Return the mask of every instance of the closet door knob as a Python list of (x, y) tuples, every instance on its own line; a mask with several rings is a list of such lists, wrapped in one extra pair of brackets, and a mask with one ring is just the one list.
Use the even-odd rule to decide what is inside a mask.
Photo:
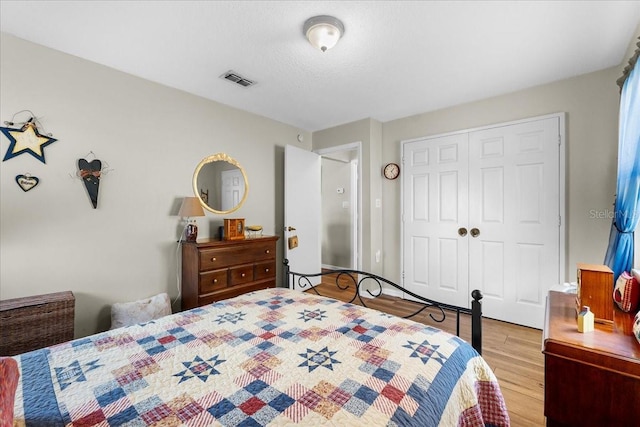
[(477, 228), (472, 228), (470, 231), (471, 236), (474, 238), (478, 237), (480, 234), (480, 230)]
[(458, 232), (459, 236), (463, 237), (467, 235), (467, 229), (463, 227), (462, 227), (458, 229)]

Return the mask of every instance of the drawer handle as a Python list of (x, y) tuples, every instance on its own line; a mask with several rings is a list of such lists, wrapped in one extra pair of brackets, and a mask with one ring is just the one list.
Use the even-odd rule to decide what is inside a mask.
[(212, 257), (211, 260), (213, 262), (215, 262), (217, 260), (216, 257)]
[(267, 272), (269, 272), (269, 268), (265, 268), (265, 272), (269, 273)]
[(218, 282), (217, 278), (216, 280), (215, 278), (213, 281), (214, 284)]
[(269, 254), (270, 252), (270, 250), (268, 249), (264, 251), (266, 252), (264, 253)]
[(245, 273), (242, 273), (241, 276), (242, 277), (244, 278), (246, 275)]

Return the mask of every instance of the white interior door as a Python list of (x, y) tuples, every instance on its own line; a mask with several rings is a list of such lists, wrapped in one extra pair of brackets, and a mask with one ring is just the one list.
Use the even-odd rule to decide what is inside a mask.
[[(321, 157), (314, 153), (287, 144), (285, 148), (284, 198), (285, 250), (285, 258), (289, 260), (289, 265), (292, 270), (301, 273), (315, 274), (321, 271), (321, 161)], [(289, 250), (288, 239), (293, 236), (298, 236), (298, 247)], [(297, 284), (290, 284), (291, 289), (298, 289)], [(320, 279), (316, 278), (314, 285), (319, 283)]]
[(545, 300), (549, 288), (560, 282), (559, 226), (560, 211), (559, 202), (559, 119), (555, 117), (546, 119), (471, 132), (469, 136), (469, 288), (483, 291), (483, 311), (490, 317), (536, 328), (543, 328)]
[(560, 253), (560, 116), (555, 116), (403, 143), (403, 273), (405, 289), (426, 297), (454, 305), (469, 306), (471, 289), (479, 289), (484, 293), (483, 310), (484, 316), (542, 329), (546, 293), (550, 287), (560, 282), (562, 257)]
[[(403, 255), (405, 260), (404, 277), (405, 288), (414, 293), (435, 300), (466, 307), (469, 303), (468, 278), (468, 239), (458, 233), (459, 228), (466, 227), (468, 222), (467, 159), (468, 134), (464, 133), (431, 139), (418, 140), (403, 145), (403, 170), (402, 181), (404, 213)], [(404, 294), (406, 298), (411, 299), (409, 295)]]

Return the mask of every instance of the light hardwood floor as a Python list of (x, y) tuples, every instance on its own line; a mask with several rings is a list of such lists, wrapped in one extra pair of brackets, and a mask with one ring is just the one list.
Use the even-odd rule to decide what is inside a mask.
[[(543, 412), (544, 384), (544, 359), (541, 351), (543, 331), (486, 318), (483, 321), (483, 340), (482, 355), (492, 368), (499, 382), (510, 416), (512, 427), (545, 426), (545, 420)], [(402, 316), (415, 312), (416, 303), (397, 298), (383, 295), (375, 299), (363, 298), (367, 306), (391, 314)], [(317, 288), (321, 295), (348, 302), (354, 294), (353, 284), (345, 292), (338, 289), (332, 276), (323, 276), (323, 282)], [(455, 316), (447, 316), (444, 322), (438, 323), (432, 320), (427, 313), (423, 312), (411, 319), (455, 334)], [(460, 337), (470, 342), (470, 316), (462, 315)], [(361, 304), (356, 299), (355, 304)], [(349, 283), (342, 283), (345, 287)]]

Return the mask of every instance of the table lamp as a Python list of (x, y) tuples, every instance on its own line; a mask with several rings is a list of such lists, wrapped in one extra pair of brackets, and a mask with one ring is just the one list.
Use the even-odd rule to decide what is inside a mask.
[(185, 237), (187, 242), (196, 242), (198, 230), (196, 221), (193, 217), (205, 216), (203, 209), (197, 197), (185, 197), (180, 208), (178, 215), (184, 218), (187, 218), (187, 224), (185, 227)]

